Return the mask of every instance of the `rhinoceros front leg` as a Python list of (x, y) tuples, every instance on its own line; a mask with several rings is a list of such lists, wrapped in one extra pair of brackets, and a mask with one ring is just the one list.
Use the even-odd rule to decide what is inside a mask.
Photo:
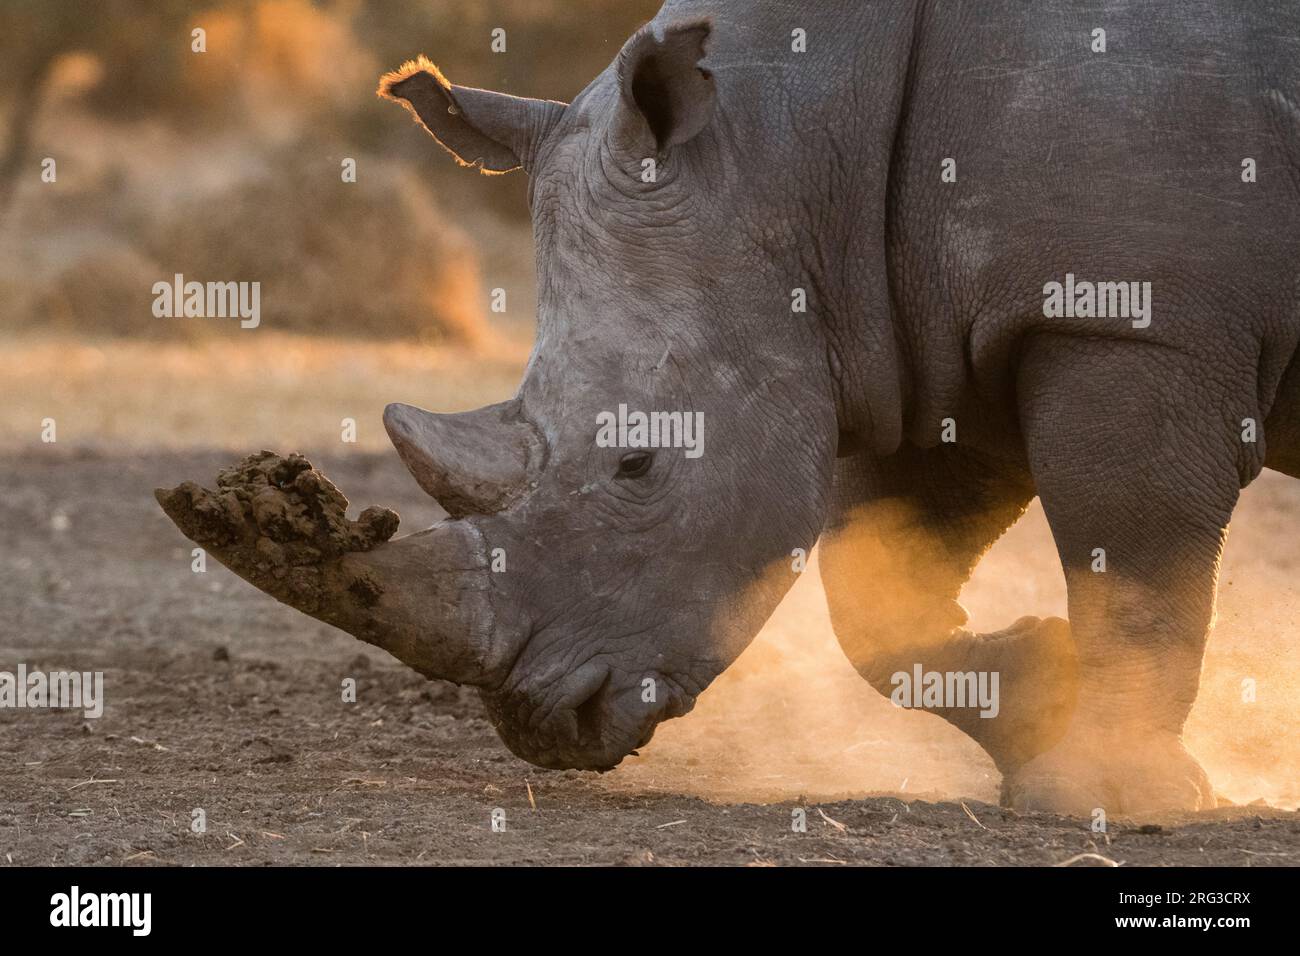
[(1020, 769), (1003, 787), (1012, 805), (1088, 815), (1098, 810), (1126, 816), (1213, 807), (1215, 798), (1206, 774), (1182, 745), (1182, 729), (1197, 693), (1205, 641), (1213, 617), (1219, 558), (1240, 487), (1258, 473), (1260, 445), (1242, 443), (1239, 422), (1260, 415), (1249, 387), (1236, 394), (1220, 382), (1251, 382), (1251, 376), (1201, 364), (1184, 353), (1133, 343), (1073, 340), (1065, 347), (1048, 339), (1028, 349), (1021, 372), (1022, 418), (1031, 465), (1066, 575), (1071, 623), (1079, 654), (1080, 679), (1077, 709), (1060, 743)]
[(836, 513), (820, 541), (822, 572), (836, 636), (849, 659), (872, 686), (888, 697), (917, 673), (998, 675), (997, 714), (972, 702), (911, 702), (941, 716), (975, 739), (1006, 775), (1059, 741), (1074, 704), (1075, 660), (1069, 626), (1061, 619), (1022, 618), (1005, 631), (979, 635), (963, 627), (967, 616), (956, 599), (981, 556), (1022, 513), (1035, 492), (1023, 462), (996, 461), (952, 444), (924, 450), (908, 446), (883, 461), (866, 456), (840, 459), (836, 479)]
[(484, 548), (471, 524), (447, 521), (429, 530), (390, 541), (398, 526), (398, 515), (385, 508), (368, 508), (354, 521), (346, 517), (347, 498), (303, 457), (261, 452), (220, 473), (212, 490), (189, 481), (172, 490), (158, 489), (154, 496), (182, 532), (240, 577), (284, 603), (385, 650), (426, 676), (486, 687), (499, 680), (512, 655), (507, 628), (495, 626)]

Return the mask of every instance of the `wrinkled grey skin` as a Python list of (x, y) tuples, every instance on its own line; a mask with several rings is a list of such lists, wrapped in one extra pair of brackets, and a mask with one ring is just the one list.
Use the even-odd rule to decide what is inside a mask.
[[(824, 336), (807, 316), (791, 316), (789, 271), (771, 260), (774, 249), (791, 241), (780, 194), (791, 189), (786, 142), (770, 157), (744, 155), (727, 128), (756, 105), (701, 74), (696, 64), (711, 40), (709, 24), (697, 19), (669, 35), (638, 34), (617, 62), (564, 110), (539, 106), (520, 123), (488, 95), (454, 91), (461, 112), (449, 120), (444, 100), (421, 104), (419, 91), (434, 85), (426, 72), (395, 82), (388, 95), (410, 99), (428, 128), (466, 161), (528, 169), (539, 267), (539, 334), (518, 398), (504, 413), (533, 427), (537, 448), (525, 495), (495, 514), (466, 513), (490, 549), (503, 548), (509, 570), (491, 580), (502, 606), (527, 609), (528, 633), (501, 638), (520, 647), (512, 666), (482, 693), (502, 737), (515, 753), (544, 766), (605, 769), (645, 742), (659, 720), (682, 714), (751, 639), (794, 579), (791, 551), (812, 548), (828, 513), (837, 436), (835, 389)], [(658, 449), (644, 477), (618, 476), (625, 449), (595, 447), (597, 414), (624, 404), (632, 409), (703, 412), (706, 453), (693, 461), (680, 449)], [(423, 453), (403, 437), (402, 423), (416, 416), (404, 409), (389, 411), (389, 432), (418, 476)], [(634, 77), (647, 68), (658, 88), (641, 92), (652, 116), (643, 115), (631, 93)], [(459, 126), (461, 119), (509, 144), (502, 156)], [(441, 459), (424, 473), (440, 502), (449, 493)], [(657, 182), (641, 182), (642, 160), (659, 156)], [(765, 178), (769, 209), (757, 202), (755, 175)], [(438, 460), (441, 443), (428, 435), (419, 444)], [(688, 96), (670, 123), (664, 104)], [(645, 681), (654, 680), (655, 700), (644, 700)]]
[[(543, 766), (605, 769), (648, 740), (657, 721), (682, 713), (749, 641), (793, 580), (790, 553), (822, 538), (823, 572), (838, 638), (860, 673), (886, 694), (896, 670), (997, 670), (1002, 676), (999, 718), (939, 711), (985, 746), (1003, 771), (1006, 803), (1078, 813), (1139, 813), (1213, 805), (1210, 784), (1179, 738), (1197, 689), (1223, 537), (1240, 488), (1266, 466), (1300, 476), (1300, 299), (1295, 275), (1300, 242), (1300, 10), (1288, 2), (1186, 2), (1168, 10), (1137, 2), (713, 2), (674, 2), (568, 107), (449, 86), (414, 65), (386, 78), (381, 93), (407, 104), (446, 148), (492, 172), (522, 167), (529, 176), (541, 296), (537, 344), (516, 400), (466, 416), (437, 416), (394, 405), (385, 421), (411, 472), (453, 515), (420, 545), (474, 541), (493, 620), (477, 625), (473, 667), (439, 663), (437, 675), (476, 683), (510, 749)], [(1025, 618), (997, 635), (970, 634), (956, 597), (976, 561), (1037, 493), (1043, 500), (1069, 584), (1070, 622)], [(596, 413), (619, 407), (704, 412), (705, 456), (659, 448), (645, 475), (619, 474), (625, 450), (595, 447)], [(1121, 318), (1045, 319), (1042, 288), (1070, 271), (1083, 280), (1151, 281), (1155, 315), (1145, 330)], [(429, 632), (451, 647), (460, 637), (430, 615)], [(658, 182), (641, 182), (642, 158), (658, 157)], [(807, 30), (809, 53), (791, 53), (792, 29)], [(1093, 28), (1107, 29), (1109, 52), (1090, 51)], [(1245, 156), (1258, 160), (1259, 182), (1241, 182)], [(505, 550), (507, 572), (485, 570), (494, 548)], [(1241, 441), (1245, 418), (1260, 422), (1258, 442)], [(793, 289), (807, 290), (808, 312), (791, 311)], [(957, 160), (957, 182), (940, 181), (947, 157)], [(945, 418), (955, 421), (956, 443), (940, 442)], [(1105, 549), (1106, 572), (1093, 572), (1096, 548)], [(378, 627), (362, 637), (395, 646)]]

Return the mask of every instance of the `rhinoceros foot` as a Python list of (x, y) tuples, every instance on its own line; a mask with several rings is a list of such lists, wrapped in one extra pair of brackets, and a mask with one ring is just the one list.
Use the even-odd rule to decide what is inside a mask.
[(934, 629), (921, 628), (925, 644), (902, 643), (887, 654), (872, 656), (866, 666), (858, 664), (859, 671), (883, 694), (892, 695), (897, 674), (923, 663), (925, 671), (998, 676), (994, 706), (940, 706), (926, 707), (969, 735), (990, 755), (1004, 776), (1015, 772), (1027, 762), (1061, 741), (1076, 706), (1079, 664), (1069, 625), (1064, 619), (1023, 617), (1007, 628), (993, 633), (976, 633), (961, 627), (936, 634)]
[(1185, 748), (1175, 734), (1120, 736), (1075, 722), (1056, 746), (1004, 777), (1001, 803), (1021, 811), (1044, 811), (1085, 818), (1094, 817), (1099, 809), (1111, 818), (1159, 817), (1174, 813), (1211, 809), (1218, 804), (1206, 772)]

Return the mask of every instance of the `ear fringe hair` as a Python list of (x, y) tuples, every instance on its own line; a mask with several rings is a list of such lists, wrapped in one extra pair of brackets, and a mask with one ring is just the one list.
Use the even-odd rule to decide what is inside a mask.
[(377, 96), (400, 105), (410, 114), (414, 122), (427, 133), (463, 168), (477, 167), (484, 175), (497, 173), (482, 168), (477, 162), (466, 161), (433, 132), (419, 115), (412, 102), (401, 94), (397, 87), (418, 77), (427, 77), (440, 87), (453, 107), (458, 109), (452, 91), (452, 85), (438, 67), (422, 54), (405, 62), (398, 69), (382, 75), (376, 92)]
[(451, 91), (451, 85), (438, 67), (422, 54), (413, 60), (406, 61), (396, 70), (385, 73), (380, 79), (377, 96), (399, 102), (406, 102), (400, 95), (393, 92), (393, 87), (421, 73), (429, 74), (445, 91)]

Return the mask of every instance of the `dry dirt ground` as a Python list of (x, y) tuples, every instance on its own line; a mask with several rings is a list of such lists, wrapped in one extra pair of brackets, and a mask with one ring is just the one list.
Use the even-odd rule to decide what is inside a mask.
[[(202, 575), (191, 571), (189, 547), (155, 505), (150, 489), (189, 478), (207, 481), (236, 454), (177, 452), (116, 456), (50, 447), (0, 457), (0, 603), (0, 668), (104, 670), (106, 709), (97, 721), (69, 711), (0, 710), (0, 863), (25, 864), (799, 864), (1054, 864), (1088, 852), (1130, 865), (1300, 864), (1300, 816), (1267, 806), (1234, 807), (1153, 827), (1113, 822), (1107, 835), (1092, 834), (1086, 822), (1043, 815), (1018, 816), (993, 806), (997, 778), (978, 751), (905, 713), (880, 703), (850, 672), (842, 691), (848, 702), (827, 715), (799, 696), (807, 687), (768, 673), (784, 652), (777, 644), (752, 649), (687, 718), (665, 727), (644, 754), (609, 775), (541, 771), (513, 757), (496, 738), (473, 693), (422, 679), (393, 660), (256, 592), (214, 563)], [(312, 456), (359, 507), (378, 503), (397, 508), (408, 532), (429, 523), (437, 514), (390, 453)], [(763, 741), (741, 734), (723, 716), (738, 711), (748, 726), (766, 714)], [(343, 704), (339, 685), (349, 675), (358, 681), (358, 703)], [(1272, 778), (1274, 803), (1293, 794), (1295, 782)], [(794, 808), (807, 808), (807, 833), (791, 831)], [(190, 832), (195, 809), (206, 812), (206, 834)], [(490, 815), (505, 810), (505, 832), (492, 832)], [(909, 772), (939, 803), (918, 799)], [(900, 795), (863, 797), (874, 788)]]

